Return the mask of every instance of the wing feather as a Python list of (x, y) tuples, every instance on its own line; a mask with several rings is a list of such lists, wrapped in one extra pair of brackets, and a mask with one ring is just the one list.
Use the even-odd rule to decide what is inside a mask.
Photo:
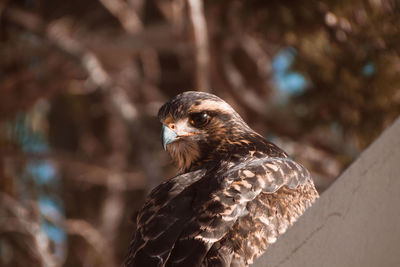
[(192, 230), (190, 234), (181, 234), (180, 238), (177, 242), (185, 241), (186, 245), (179, 251), (175, 248), (169, 260), (172, 261), (176, 258), (179, 258), (179, 262), (186, 258), (193, 257), (186, 248), (190, 246), (187, 241), (194, 240), (201, 240), (209, 250), (212, 245), (220, 240), (227, 234), (238, 219), (248, 214), (247, 206), (248, 202), (252, 201), (262, 192), (271, 194), (275, 192), (283, 186), (293, 189), (305, 184), (310, 178), (308, 171), (301, 165), (288, 158), (268, 158), (259, 159), (250, 159), (235, 166), (220, 174), (221, 177), (214, 177), (215, 180), (220, 180), (223, 187), (211, 194), (209, 199), (203, 202), (202, 208), (196, 211), (191, 221), (192, 226)]
[(137, 217), (137, 229), (134, 237), (131, 242), (129, 252), (124, 266), (154, 266), (163, 266), (167, 260), (182, 229), (182, 225), (191, 215), (191, 205), (192, 199), (191, 192), (187, 190), (190, 185), (203, 177), (206, 171), (202, 170), (196, 171), (179, 175), (163, 183), (157, 187), (150, 193)]
[(301, 165), (288, 158), (275, 158), (268, 157), (259, 159), (249, 158), (237, 164), (227, 162), (225, 168), (218, 168), (219, 172), (207, 172), (202, 170), (178, 176), (161, 185), (152, 192), (138, 216), (138, 229), (134, 240), (131, 245), (131, 251), (125, 266), (145, 266), (147, 256), (149, 266), (197, 266), (201, 264), (209, 249), (226, 235), (238, 219), (248, 214), (246, 207), (247, 203), (253, 200), (261, 193), (273, 193), (283, 186), (293, 189), (306, 183), (310, 178), (308, 171)]

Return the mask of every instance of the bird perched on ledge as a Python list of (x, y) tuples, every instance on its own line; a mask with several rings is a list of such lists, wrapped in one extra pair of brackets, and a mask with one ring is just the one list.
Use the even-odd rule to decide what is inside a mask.
[(199, 92), (185, 92), (168, 101), (160, 108), (158, 116), (162, 124), (162, 143), (180, 169), (180, 174), (156, 187), (147, 198), (137, 217), (137, 229), (124, 266), (248, 266), (259, 256), (314, 202), (318, 195), (308, 171), (301, 165), (290, 159), (286, 153), (251, 129), (231, 106), (215, 95)]

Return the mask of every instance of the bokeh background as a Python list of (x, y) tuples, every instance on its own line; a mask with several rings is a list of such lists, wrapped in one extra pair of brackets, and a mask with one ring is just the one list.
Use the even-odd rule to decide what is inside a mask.
[(136, 223), (132, 219), (149, 190), (162, 181), (173, 176), (176, 171), (160, 144), (157, 112), (162, 103), (182, 91), (199, 90), (216, 94), (232, 105), (253, 128), (280, 146), (311, 171), (319, 191), (323, 192), (337, 177), (400, 113), (400, 2), (395, 0), (297, 1), (289, 0), (274, 1), (170, 0), (2, 0), (0, 4), (0, 266), (120, 266)]

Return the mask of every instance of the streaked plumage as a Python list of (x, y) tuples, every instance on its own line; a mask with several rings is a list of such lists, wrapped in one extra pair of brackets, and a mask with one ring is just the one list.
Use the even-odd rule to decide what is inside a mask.
[(151, 192), (137, 218), (137, 230), (124, 266), (246, 266), (265, 251), (270, 244), (274, 243), (279, 235), (284, 233), (311, 204), (318, 196), (308, 171), (301, 165), (289, 158), (285, 152), (252, 130), (226, 102), (211, 94), (196, 92), (186, 92), (177, 96), (162, 106), (159, 112), (159, 118), (163, 126), (163, 145), (181, 170), (181, 174), (161, 184)]

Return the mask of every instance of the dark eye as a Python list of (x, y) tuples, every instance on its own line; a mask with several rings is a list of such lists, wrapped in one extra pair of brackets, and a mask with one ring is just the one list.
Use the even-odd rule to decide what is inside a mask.
[(189, 116), (189, 121), (191, 125), (198, 128), (201, 127), (205, 126), (209, 122), (211, 117), (205, 112), (199, 112), (197, 113), (191, 113)]

